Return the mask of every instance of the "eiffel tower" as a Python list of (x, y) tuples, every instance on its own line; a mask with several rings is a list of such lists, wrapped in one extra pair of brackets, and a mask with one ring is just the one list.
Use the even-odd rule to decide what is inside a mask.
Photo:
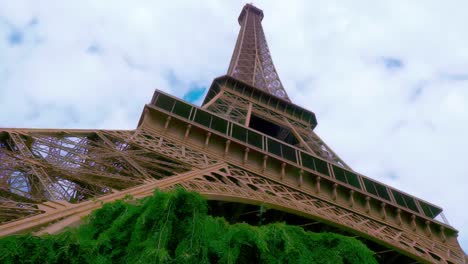
[(317, 121), (314, 113), (291, 102), (279, 78), (271, 57), (262, 27), (263, 11), (247, 3), (239, 15), (240, 30), (227, 74), (214, 80), (200, 108), (157, 89), (150, 103), (145, 106), (135, 130), (26, 129), (10, 128), (0, 129), (0, 236), (29, 232), (36, 234), (57, 233), (65, 227), (79, 224), (82, 218), (105, 203), (131, 195), (137, 199), (151, 195), (156, 188), (167, 190), (177, 186), (200, 193), (209, 200), (212, 212), (237, 221), (257, 221), (262, 222), (283, 221), (317, 231), (325, 230), (355, 236), (376, 252), (376, 257), (380, 263), (466, 263), (466, 257), (457, 240), (457, 230), (448, 224), (435, 219), (443, 210), (439, 207), (360, 174), (353, 170), (330, 149), (314, 131)]

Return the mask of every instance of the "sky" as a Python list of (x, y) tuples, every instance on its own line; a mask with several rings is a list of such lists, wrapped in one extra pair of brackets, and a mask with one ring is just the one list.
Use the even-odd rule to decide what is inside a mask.
[[(289, 96), (293, 102), (315, 112), (318, 120), (317, 133), (354, 170), (442, 207), (451, 225), (460, 230), (459, 241), (468, 253), (468, 167), (468, 32), (467, 1), (409, 1), (405, 0), (385, 1), (358, 0), (352, 1), (305, 1), (258, 1), (252, 3), (265, 11), (263, 26), (276, 69)], [(73, 128), (135, 129), (145, 103), (149, 102), (155, 89), (162, 90), (199, 105), (214, 78), (226, 73), (239, 29), (237, 18), (245, 1), (155, 1), (129, 0), (51, 1), (0, 0), (0, 127)]]

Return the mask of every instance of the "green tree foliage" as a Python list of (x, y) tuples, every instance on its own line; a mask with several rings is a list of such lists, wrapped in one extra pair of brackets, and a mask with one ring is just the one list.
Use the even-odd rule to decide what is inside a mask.
[(156, 191), (153, 196), (138, 201), (127, 199), (106, 204), (91, 214), (84, 224), (77, 228), (71, 228), (57, 235), (34, 236), (30, 235), (11, 236), (0, 239), (0, 263), (154, 263), (347, 263), (376, 263), (372, 252), (358, 240), (336, 234), (307, 232), (299, 227), (278, 223), (261, 226), (253, 226), (243, 223), (231, 225), (222, 218), (215, 218), (207, 214), (207, 202), (198, 194), (179, 189), (169, 192)]

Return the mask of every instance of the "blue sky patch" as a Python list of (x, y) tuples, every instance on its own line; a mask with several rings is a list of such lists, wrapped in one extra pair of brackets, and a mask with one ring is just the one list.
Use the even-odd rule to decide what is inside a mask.
[(97, 54), (101, 52), (101, 50), (99, 46), (95, 44), (90, 44), (92, 45), (89, 45), (86, 51), (91, 54)]
[(125, 55), (123, 58), (123, 59), (129, 68), (140, 71), (146, 71), (148, 70), (148, 66), (147, 66), (143, 63), (137, 61), (130, 57), (131, 56)]
[(13, 30), (8, 36), (7, 41), (8, 39), (9, 44), (14, 46), (19, 45), (20, 45), (23, 43), (24, 37), (22, 32), (18, 30)]
[(418, 85), (411, 91), (411, 93), (409, 97), (409, 101), (412, 102), (413, 102), (419, 99), (421, 96), (427, 84), (423, 83)]
[(28, 24), (28, 26), (36, 26), (39, 22), (39, 20), (35, 17), (33, 17)]
[(169, 70), (166, 75), (165, 77), (166, 77), (170, 86), (174, 88), (180, 85), (181, 83), (182, 82), (178, 79), (173, 70)]
[(462, 74), (453, 74), (448, 73), (450, 74), (443, 74), (443, 78), (454, 81), (467, 81), (468, 79), (468, 73)]
[(34, 27), (38, 25), (39, 24), (39, 20), (35, 17), (34, 17), (24, 26), (18, 27), (6, 20), (0, 20), (0, 24), (1, 23), (5, 25), (9, 28), (10, 32), (6, 37), (6, 41), (12, 46), (16, 46), (21, 45), (24, 43), (28, 33), (29, 29)]
[(394, 171), (387, 171), (385, 174), (386, 177), (392, 180), (397, 180), (398, 178), (398, 176), (396, 172)]
[(201, 99), (205, 93), (206, 89), (206, 87), (204, 87), (198, 86), (194, 84), (190, 86), (190, 90), (185, 94), (183, 95), (183, 99), (191, 103), (195, 103)]
[(400, 69), (404, 67), (404, 64), (402, 60), (394, 57), (382, 57), (382, 61), (385, 67), (386, 68), (390, 70), (395, 70)]
[[(207, 89), (205, 86), (202, 86), (195, 83), (191, 83), (190, 82), (188, 91), (182, 96), (183, 100), (187, 101), (194, 104), (198, 104), (203, 97)], [(176, 90), (180, 90), (186, 87), (182, 80), (177, 76), (173, 70), (168, 70), (165, 76), (169, 85), (171, 89)]]

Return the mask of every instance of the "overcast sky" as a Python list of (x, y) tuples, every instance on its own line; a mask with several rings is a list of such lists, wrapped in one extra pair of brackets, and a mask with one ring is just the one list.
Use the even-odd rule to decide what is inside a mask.
[[(468, 1), (356, 1), (255, 1), (255, 5), (264, 10), (263, 26), (277, 71), (292, 101), (315, 112), (319, 123), (316, 131), (329, 146), (356, 171), (415, 195), (443, 207), (450, 224), (460, 230), (459, 240), (468, 252), (468, 170), (467, 166), (468, 134)], [(115, 0), (69, 1), (36, 1), (0, 0), (0, 127), (81, 128), (134, 129), (144, 104), (150, 101), (154, 88), (199, 103), (213, 78), (226, 73), (239, 29), (237, 18), (245, 1), (119, 1)]]

